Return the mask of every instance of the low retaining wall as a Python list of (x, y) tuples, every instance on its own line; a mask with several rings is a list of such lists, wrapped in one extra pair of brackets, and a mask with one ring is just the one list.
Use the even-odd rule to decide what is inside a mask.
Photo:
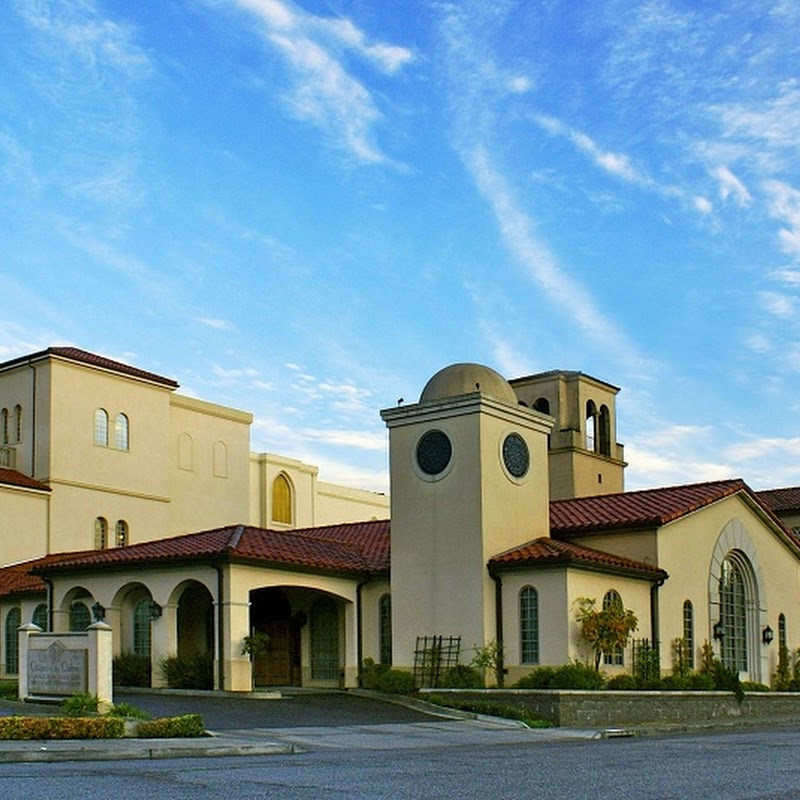
[(711, 723), (790, 721), (800, 721), (800, 693), (746, 693), (740, 703), (731, 692), (700, 692), (536, 690), (494, 690), (422, 689), (419, 697), (424, 700), (427, 694), (462, 700), (481, 700), (523, 708), (535, 717), (547, 720), (558, 726), (585, 728), (606, 728), (652, 724), (665, 725), (699, 725)]

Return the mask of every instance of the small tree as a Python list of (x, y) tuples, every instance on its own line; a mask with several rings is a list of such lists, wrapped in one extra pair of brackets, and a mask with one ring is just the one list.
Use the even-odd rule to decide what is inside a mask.
[(581, 627), (581, 635), (594, 651), (594, 670), (599, 670), (601, 660), (604, 655), (611, 656), (617, 649), (626, 647), (631, 633), (637, 629), (638, 621), (633, 611), (626, 609), (620, 604), (610, 604), (609, 607), (597, 610), (595, 599), (579, 598), (576, 618)]
[(484, 647), (478, 647), (477, 645), (473, 648), (475, 655), (470, 664), (471, 667), (481, 670), (483, 675), (487, 669), (494, 674), (496, 685), (501, 689), (504, 685), (504, 661), (503, 644), (491, 639)]

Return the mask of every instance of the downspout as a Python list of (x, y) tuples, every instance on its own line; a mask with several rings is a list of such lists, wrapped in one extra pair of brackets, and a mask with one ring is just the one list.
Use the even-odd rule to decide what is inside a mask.
[(503, 611), (502, 579), (500, 574), (490, 568), (489, 572), (494, 582), (495, 588), (495, 640), (497, 644), (497, 662), (496, 667), (497, 671), (496, 676), (498, 688), (503, 688), (505, 672), (504, 659)]
[(224, 617), (223, 601), (224, 593), (224, 567), (218, 563), (213, 564), (217, 572), (217, 590), (218, 604), (217, 635), (218, 669), (218, 690), (224, 690), (224, 654), (225, 656)]
[(363, 607), (362, 588), (371, 581), (371, 576), (368, 576), (358, 583), (356, 589), (356, 626), (357, 648), (357, 679), (358, 687), (362, 689), (363, 639), (363, 630), (362, 611)]
[(42, 579), (45, 583), (47, 588), (47, 598), (48, 620), (48, 632), (54, 632), (54, 617), (53, 600), (54, 588), (52, 580), (46, 577), (42, 577)]
[(658, 590), (664, 583), (667, 577), (661, 577), (659, 580), (651, 584), (650, 595), (650, 617), (651, 637), (653, 645), (658, 644), (660, 649), (660, 625), (659, 602), (659, 597)]

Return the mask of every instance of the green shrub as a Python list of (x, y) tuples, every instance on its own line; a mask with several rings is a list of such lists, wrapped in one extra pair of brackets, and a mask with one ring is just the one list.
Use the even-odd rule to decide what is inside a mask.
[(605, 677), (603, 673), (596, 670), (591, 666), (579, 661), (555, 667), (540, 667), (535, 669), (528, 675), (516, 682), (515, 687), (525, 689), (567, 689), (590, 690), (602, 689), (605, 684)]
[(520, 720), (530, 727), (551, 727), (552, 723), (533, 716), (527, 709), (508, 704), (500, 703), (482, 699), (452, 698), (436, 695), (430, 695), (425, 698), (427, 702), (441, 706), (466, 711), (473, 713)]
[(412, 694), (416, 689), (413, 675), (407, 671), (389, 668), (379, 674), (376, 689), (381, 692), (393, 694)]
[(187, 714), (181, 716), (155, 719), (139, 723), (138, 730), (138, 738), (185, 738), (202, 737), (207, 735), (202, 718), (199, 714)]
[(741, 684), (741, 690), (744, 692), (767, 692), (771, 691), (770, 687), (762, 683), (753, 681), (742, 681)]
[(121, 738), (124, 733), (124, 719), (112, 717), (32, 717), (13, 716), (0, 718), (0, 740), (93, 739)]
[(0, 699), (7, 699), (16, 700), (18, 697), (18, 685), (16, 681), (8, 680), (0, 681)]
[(609, 679), (605, 687), (610, 690), (621, 690), (628, 691), (635, 690), (639, 688), (637, 680), (633, 676), (626, 674), (620, 674)]
[(151, 663), (149, 657), (130, 652), (125, 652), (113, 658), (113, 686), (136, 687), (151, 687)]
[(666, 691), (688, 691), (692, 689), (692, 674), (687, 672), (682, 674), (674, 674), (666, 676), (662, 679), (662, 688)]
[(151, 715), (147, 712), (136, 707), (128, 703), (122, 703), (118, 704), (115, 704), (109, 712), (109, 714), (113, 716), (131, 718), (143, 720), (151, 719)]
[(365, 658), (362, 663), (361, 680), (361, 688), (375, 690), (376, 691), (380, 676), (391, 668), (386, 665), (377, 663), (371, 658)]
[(546, 689), (550, 687), (555, 671), (554, 667), (545, 666), (535, 668), (532, 672), (520, 679), (514, 684), (515, 688), (526, 689)]
[(440, 688), (456, 688), (475, 689), (484, 688), (485, 684), (481, 671), (473, 667), (461, 664), (457, 664), (447, 670), (444, 674), (439, 684)]
[(201, 653), (184, 656), (174, 656), (164, 659), (159, 666), (163, 676), (170, 688), (208, 690), (213, 689), (214, 669), (213, 655), (206, 653)]
[(82, 717), (93, 713), (97, 713), (98, 707), (98, 696), (84, 693), (76, 693), (66, 698), (60, 703), (60, 707), (63, 713), (69, 717)]
[(694, 673), (688, 676), (689, 685), (688, 689), (692, 691), (710, 691), (715, 689), (714, 679), (709, 675), (705, 673)]

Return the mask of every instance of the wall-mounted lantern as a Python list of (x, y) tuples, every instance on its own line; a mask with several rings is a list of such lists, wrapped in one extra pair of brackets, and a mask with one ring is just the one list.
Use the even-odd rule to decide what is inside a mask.
[(719, 640), (723, 640), (725, 636), (725, 627), (723, 622), (720, 620), (714, 624), (713, 629), (713, 635), (714, 639)]
[(771, 644), (774, 638), (774, 634), (772, 628), (768, 625), (762, 630), (762, 640), (763, 644), (767, 645)]
[(95, 622), (99, 622), (105, 620), (106, 610), (104, 606), (98, 602), (95, 602), (91, 607), (93, 618)]

